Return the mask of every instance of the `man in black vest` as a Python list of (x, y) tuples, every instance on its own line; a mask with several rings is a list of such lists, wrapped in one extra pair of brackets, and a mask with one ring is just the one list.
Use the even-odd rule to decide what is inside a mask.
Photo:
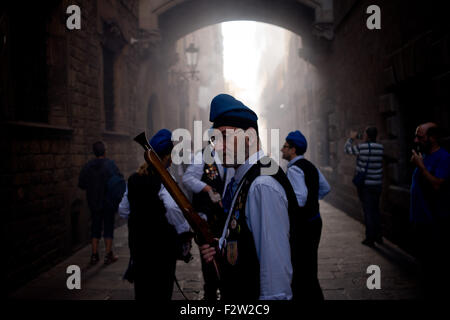
[[(152, 165), (145, 163), (128, 179), (128, 192), (127, 197), (129, 204), (128, 237), (131, 261), (125, 277), (129, 282), (134, 281), (135, 293), (135, 300), (160, 301), (169, 301), (172, 296), (176, 267), (176, 262), (184, 249), (183, 244), (190, 242), (191, 235), (187, 223), (178, 207), (162, 184), (162, 180)], [(161, 129), (151, 139), (149, 143), (160, 159), (162, 165), (166, 168), (170, 167), (172, 161), (171, 154), (174, 146), (172, 140), (172, 133), (166, 129)]]
[[(197, 153), (183, 176), (183, 183), (185, 187), (193, 193), (193, 205), (195, 209), (208, 223), (210, 230), (216, 238), (220, 238), (227, 216), (223, 209), (220, 201), (225, 191), (225, 187), (227, 183), (234, 174), (233, 168), (225, 168), (220, 164), (214, 151), (212, 142), (201, 151)], [(204, 280), (204, 300), (217, 300), (217, 291), (219, 287), (216, 275), (215, 269), (207, 266), (202, 259), (202, 269)]]
[(317, 270), (318, 250), (320, 239), (322, 226), (322, 222), (319, 210), (319, 204), (318, 200), (321, 199), (330, 192), (330, 186), (320, 171), (310, 162), (303, 157), (307, 149), (307, 140), (299, 130), (291, 133), (287, 136), (286, 141), (281, 150), (283, 159), (289, 161), (287, 172), (287, 176), (293, 187), (299, 207), (298, 215), (300, 219), (299, 224), (302, 228), (302, 232), (298, 231), (296, 235), (300, 239), (296, 243), (298, 246), (295, 251), (302, 253), (294, 257), (299, 260), (297, 265), (293, 260), (294, 265), (300, 267), (296, 271), (292, 285), (293, 292), (295, 298), (310, 300), (323, 300), (323, 296), (317, 276)]
[(292, 279), (291, 251), (289, 242), (290, 228), (289, 217), (297, 206), (292, 187), (283, 171), (266, 157), (260, 147), (256, 114), (241, 102), (226, 94), (215, 96), (211, 103), (210, 121), (214, 123), (217, 135), (216, 151), (220, 154), (225, 166), (235, 168), (235, 175), (228, 185), (222, 203), (229, 214), (220, 239), (218, 249), (205, 245), (201, 247), (202, 258), (208, 263), (216, 256), (221, 274), (221, 292), (223, 300), (271, 300), (292, 299), (291, 283)]

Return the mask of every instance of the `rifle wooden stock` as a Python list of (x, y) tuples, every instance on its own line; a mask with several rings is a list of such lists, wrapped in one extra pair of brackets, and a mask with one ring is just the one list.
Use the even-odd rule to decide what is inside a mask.
[[(187, 198), (169, 173), (162, 164), (160, 159), (156, 153), (149, 144), (144, 131), (133, 139), (140, 144), (144, 148), (145, 152), (144, 157), (147, 163), (153, 166), (157, 173), (161, 178), (162, 182), (174, 200), (177, 204), (196, 235), (196, 241), (201, 245), (208, 244), (212, 247), (217, 247), (217, 244), (213, 236), (209, 230), (208, 224), (202, 219), (194, 209)], [(217, 278), (220, 282), (220, 274), (218, 266), (215, 259), (212, 260), (214, 266)]]
[(207, 244), (214, 247), (216, 243), (213, 236), (209, 230), (207, 222), (200, 217), (182, 191), (167, 170), (162, 164), (158, 156), (149, 144), (145, 135), (145, 131), (133, 139), (137, 142), (145, 149), (144, 157), (147, 163), (151, 164), (161, 178), (163, 184), (168, 191), (181, 210), (184, 216), (196, 235), (197, 240), (200, 245)]

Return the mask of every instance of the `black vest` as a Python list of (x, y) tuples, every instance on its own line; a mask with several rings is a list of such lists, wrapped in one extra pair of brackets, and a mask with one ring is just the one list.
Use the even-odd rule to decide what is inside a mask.
[(159, 261), (176, 259), (177, 249), (177, 233), (175, 229), (168, 221), (165, 214), (166, 210), (163, 203), (158, 195), (161, 185), (161, 178), (149, 167), (148, 169), (149, 175), (140, 175), (136, 173), (132, 174), (128, 180), (128, 198), (130, 206), (130, 213), (128, 221), (128, 235), (130, 254), (137, 263), (147, 266), (155, 264), (155, 256)]
[(300, 214), (308, 220), (316, 216), (319, 212), (319, 200), (318, 196), (319, 184), (319, 176), (317, 168), (313, 164), (307, 160), (303, 158), (295, 162), (294, 165), (301, 169), (303, 171), (305, 179), (305, 183), (308, 191), (307, 199), (304, 207), (299, 208)]
[[(243, 178), (241, 182), (241, 187), (236, 199), (231, 215), (226, 236), (227, 241), (222, 253), (223, 263), (221, 269), (222, 280), (221, 291), (223, 299), (228, 300), (257, 300), (260, 295), (260, 266), (252, 234), (247, 225), (245, 215), (245, 206), (249, 190), (252, 183), (257, 177), (261, 175), (261, 167), (267, 167), (259, 162), (252, 166)], [(289, 216), (295, 216), (298, 209), (296, 197), (291, 185), (287, 177), (281, 168), (278, 168), (277, 173), (271, 176), (281, 184), (287, 195)]]
[[(321, 224), (321, 219), (314, 220), (310, 222), (310, 219), (318, 215), (319, 211), (318, 193), (319, 187), (319, 176), (317, 168), (310, 162), (305, 159), (300, 159), (294, 164), (302, 170), (304, 174), (306, 186), (308, 190), (308, 196), (304, 207), (298, 207), (298, 211), (296, 215), (290, 216), (291, 235), (290, 233), (291, 257), (293, 271), (292, 288), (294, 299), (318, 300), (323, 299), (319, 283), (317, 279), (317, 249), (313, 249), (318, 245), (314, 240), (318, 236), (314, 233), (319, 231), (319, 238), (321, 228), (317, 230), (317, 224)], [(311, 265), (316, 266), (312, 270)]]
[[(200, 192), (193, 195), (193, 206), (197, 212), (201, 212), (207, 215), (209, 228), (215, 237), (220, 237), (226, 220), (226, 215), (220, 205), (212, 202), (208, 194), (204, 192)], [(224, 188), (225, 179), (222, 179), (216, 163), (211, 164), (204, 164), (203, 173), (201, 180), (213, 188), (218, 193), (222, 196)]]

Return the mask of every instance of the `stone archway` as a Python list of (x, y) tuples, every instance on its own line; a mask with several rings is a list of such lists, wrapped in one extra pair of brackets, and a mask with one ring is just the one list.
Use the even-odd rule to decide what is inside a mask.
[[(266, 23), (286, 29), (301, 37), (302, 41), (295, 58), (300, 57), (313, 65), (305, 82), (305, 88), (301, 89), (305, 96), (301, 107), (307, 109), (304, 114), (306, 120), (302, 122), (302, 126), (310, 138), (311, 145), (309, 157), (312, 161), (327, 168), (328, 172), (335, 172), (329, 168), (331, 157), (337, 158), (336, 151), (332, 152), (330, 143), (337, 147), (337, 140), (330, 141), (329, 126), (337, 126), (333, 121), (334, 104), (326, 87), (330, 84), (326, 81), (327, 67), (326, 59), (331, 51), (327, 49), (333, 45), (334, 34), (333, 23), (334, 19), (333, 8), (334, 0), (188, 0), (140, 0), (139, 21), (141, 30), (146, 31), (139, 35), (143, 38), (134, 41), (143, 44), (151, 42), (154, 46), (158, 60), (153, 69), (141, 68), (142, 73), (156, 73), (151, 77), (146, 77), (158, 80), (157, 91), (162, 103), (165, 107), (159, 116), (163, 119), (173, 119), (178, 106), (172, 95), (164, 94), (171, 91), (165, 82), (167, 70), (177, 62), (177, 56), (174, 49), (177, 40), (193, 32), (208, 26), (229, 21), (247, 20)], [(149, 87), (143, 90), (149, 92), (151, 88)]]
[(311, 36), (323, 37), (329, 40), (333, 39), (333, 0), (280, 0), (276, 1), (270, 0), (230, 0), (226, 1), (216, 0), (162, 0), (158, 1), (150, 0), (140, 0), (140, 27), (148, 31), (159, 31), (164, 43), (172, 43), (183, 36), (208, 25), (235, 20), (249, 20), (267, 23), (282, 27), (302, 36), (306, 43), (311, 43), (316, 37)]
[[(262, 22), (281, 27), (302, 37), (302, 49), (297, 53), (300, 57), (315, 65), (320, 66), (320, 61), (325, 57), (326, 49), (333, 38), (333, 0), (229, 0), (225, 1), (217, 0), (163, 0), (159, 1), (151, 0), (140, 0), (139, 21), (141, 29), (147, 33), (149, 42), (157, 40), (157, 44), (160, 60), (160, 72), (167, 70), (178, 60), (174, 50), (176, 41), (184, 36), (202, 28), (222, 22), (242, 20), (248, 20)], [(161, 99), (166, 100), (162, 104), (168, 106), (172, 104), (169, 97), (160, 94)], [(156, 79), (163, 79), (164, 75), (159, 75)], [(314, 131), (317, 126), (313, 126)]]

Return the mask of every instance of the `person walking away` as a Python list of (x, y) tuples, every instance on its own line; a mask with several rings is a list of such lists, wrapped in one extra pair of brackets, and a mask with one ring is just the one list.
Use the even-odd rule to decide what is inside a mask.
[(105, 254), (104, 263), (107, 265), (116, 261), (119, 258), (114, 254), (112, 250), (114, 230), (114, 221), (116, 209), (113, 199), (108, 199), (109, 194), (108, 185), (109, 181), (114, 180), (114, 185), (121, 185), (120, 181), (124, 178), (113, 160), (106, 158), (106, 149), (103, 141), (99, 141), (93, 144), (93, 151), (96, 158), (88, 162), (82, 169), (80, 173), (78, 186), (82, 189), (86, 191), (87, 202), (91, 213), (91, 238), (92, 252), (90, 261), (91, 265), (97, 264), (99, 260), (98, 245), (103, 233), (105, 245)]

